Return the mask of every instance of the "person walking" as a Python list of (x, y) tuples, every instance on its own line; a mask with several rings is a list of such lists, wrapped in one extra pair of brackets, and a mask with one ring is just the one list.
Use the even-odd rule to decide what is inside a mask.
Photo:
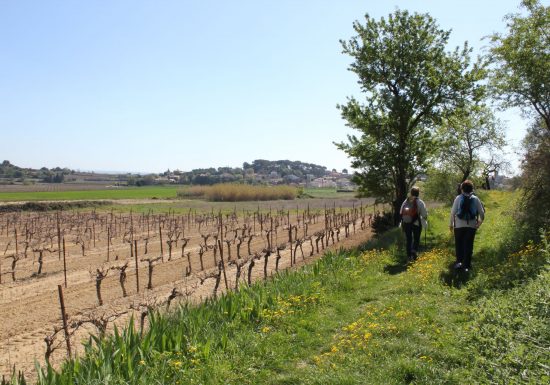
[(419, 252), (422, 227), (426, 225), (426, 221), (428, 214), (425, 203), (419, 198), (420, 190), (417, 186), (411, 188), (409, 197), (402, 203), (400, 211), (402, 228), (406, 237), (406, 249), (408, 261), (414, 261), (418, 256), (417, 252)]
[(450, 224), (450, 230), (454, 232), (456, 261), (454, 265), (454, 269), (463, 269), (467, 272), (472, 268), (472, 258), (474, 241), (477, 230), (481, 225), (485, 217), (485, 211), (483, 205), (478, 197), (473, 192), (474, 188), (473, 184), (470, 180), (466, 180), (460, 185), (461, 193), (455, 199), (451, 209)]

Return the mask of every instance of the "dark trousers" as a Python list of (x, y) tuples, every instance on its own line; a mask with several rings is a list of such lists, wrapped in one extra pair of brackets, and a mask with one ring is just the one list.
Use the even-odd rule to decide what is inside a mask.
[(477, 229), (468, 227), (463, 227), (454, 229), (455, 245), (456, 256), (457, 262), (461, 262), (464, 268), (471, 268), (471, 260), (473, 252), (473, 246), (476, 233)]
[(414, 225), (411, 223), (403, 223), (402, 225), (406, 238), (406, 247), (407, 257), (411, 258), (411, 257), (415, 256), (416, 252), (420, 247), (420, 242), (422, 227)]

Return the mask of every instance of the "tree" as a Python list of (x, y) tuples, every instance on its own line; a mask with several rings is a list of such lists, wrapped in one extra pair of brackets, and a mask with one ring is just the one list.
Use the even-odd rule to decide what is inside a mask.
[(452, 203), (457, 194), (457, 183), (460, 177), (454, 168), (450, 168), (448, 164), (442, 164), (435, 167), (431, 167), (427, 172), (428, 177), (423, 187), (423, 192), (426, 199), (442, 202)]
[(348, 136), (349, 143), (336, 143), (337, 147), (347, 153), (352, 159), (352, 168), (359, 170), (354, 176), (354, 180), (359, 186), (360, 194), (378, 196), (384, 201), (393, 203), (396, 224), (400, 205), (406, 197), (409, 188), (426, 168), (435, 148), (433, 134), (434, 127), (453, 108), (459, 107), (469, 100), (476, 100), (483, 96), (484, 87), (478, 83), (486, 74), (478, 63), (470, 65), (470, 50), (466, 42), (461, 50), (458, 46), (453, 52), (447, 52), (446, 47), (450, 32), (439, 29), (434, 19), (427, 14), (411, 14), (406, 11), (397, 10), (386, 19), (375, 20), (367, 14), (364, 26), (356, 21), (353, 26), (358, 35), (347, 41), (342, 41), (343, 51), (354, 59), (349, 69), (358, 75), (360, 86), (366, 97), (366, 105), (353, 98), (349, 98), (347, 104), (338, 106), (348, 126), (360, 131), (361, 137)]
[(542, 118), (534, 122), (530, 128), (523, 142), (525, 154), (525, 157), (522, 163), (522, 182), (523, 196), (520, 202), (521, 207), (524, 214), (522, 222), (532, 231), (532, 237), (539, 235), (539, 230), (542, 228), (546, 229), (550, 228), (550, 133), (542, 120)]
[(530, 114), (534, 113), (542, 118), (547, 130), (550, 130), (550, 6), (546, 7), (540, 4), (539, 0), (524, 0), (520, 3), (528, 12), (527, 17), (517, 14), (507, 15), (508, 35), (496, 34), (492, 35), (491, 40), (492, 45), (490, 59), (497, 64), (491, 78), (491, 83), (494, 93), (502, 103), (503, 107), (520, 107), (524, 113)]
[[(470, 175), (482, 168), (489, 173), (497, 171), (502, 162), (497, 160), (506, 143), (505, 136), (501, 123), (495, 117), (490, 109), (483, 105), (472, 105), (456, 111), (445, 119), (439, 130), (442, 150), (440, 154), (442, 163), (447, 164), (453, 169), (461, 174), (461, 180), (456, 182), (462, 182), (470, 177)], [(483, 158), (481, 153), (490, 155)]]

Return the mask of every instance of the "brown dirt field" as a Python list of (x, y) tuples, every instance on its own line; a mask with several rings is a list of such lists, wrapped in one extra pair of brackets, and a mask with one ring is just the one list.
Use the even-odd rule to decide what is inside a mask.
[[(67, 213), (61, 220), (67, 248), (67, 287), (64, 291), (65, 302), (70, 323), (95, 317), (125, 313), (115, 321), (121, 325), (126, 323), (132, 311), (128, 312), (131, 306), (163, 303), (175, 287), (182, 294), (194, 287), (194, 291), (186, 295), (188, 301), (199, 302), (213, 294), (214, 279), (209, 279), (199, 286), (200, 277), (216, 271), (213, 250), (209, 250), (203, 255), (205, 271), (200, 271), (199, 248), (203, 241), (201, 234), (216, 233), (217, 224), (203, 223), (199, 232), (197, 218), (194, 223), (189, 216), (181, 215), (164, 216), (163, 223), (164, 262), (159, 261), (154, 267), (153, 289), (147, 290), (147, 262), (139, 262), (140, 293), (136, 289), (135, 259), (131, 258), (129, 243), (124, 243), (123, 237), (128, 237), (129, 215), (115, 215), (114, 236), (107, 261), (107, 227), (113, 228), (112, 221), (108, 224), (110, 214), (80, 213)], [(63, 263), (56, 252), (44, 251), (42, 275), (36, 276), (39, 252), (34, 250), (46, 247), (53, 249), (57, 248), (57, 232), (55, 214), (25, 213), (0, 216), (0, 260), (1, 264), (0, 311), (0, 375), (8, 375), (13, 366), (32, 376), (35, 360), (43, 364), (45, 348), (44, 338), (61, 325), (61, 319), (57, 286), (63, 283)], [(330, 240), (328, 249), (351, 248), (365, 242), (371, 236), (366, 211), (344, 209), (329, 227), (340, 230), (340, 243)], [(274, 218), (281, 226), (274, 225), (273, 246), (288, 242), (288, 218), (292, 225), (297, 225), (298, 238), (303, 237), (305, 230), (303, 218), (308, 222), (307, 235), (326, 229), (324, 214), (307, 218), (303, 212), (300, 216), (289, 214)], [(160, 236), (157, 223), (149, 226), (148, 252), (145, 256), (145, 239), (148, 233), (144, 215), (132, 218), (136, 230), (133, 235), (138, 242), (138, 256), (152, 258), (160, 255)], [(129, 296), (123, 298), (117, 270), (110, 270), (100, 286), (104, 305), (99, 307), (93, 273), (96, 269), (118, 267), (128, 261), (126, 288)], [(184, 252), (190, 252), (192, 275), (185, 277), (188, 266), (187, 256), (182, 257), (180, 239), (169, 261), (167, 242), (170, 229), (177, 232), (177, 226), (185, 230), (185, 237), (190, 238)], [(250, 233), (255, 235), (251, 242), (251, 253), (260, 252), (267, 247), (268, 240), (258, 221), (252, 224), (252, 218), (248, 218)], [(319, 258), (326, 250), (313, 251), (308, 240), (303, 246), (304, 259), (298, 249), (295, 268)], [(26, 257), (22, 256), (16, 266), (16, 281), (11, 281), (11, 256), (15, 254), (15, 228), (18, 229), (18, 255), (23, 255), (25, 244), (29, 245)], [(78, 345), (90, 332), (97, 333), (95, 328), (83, 327), (71, 338), (78, 355), (83, 349)], [(241, 217), (238, 223), (226, 219), (227, 229), (224, 237), (232, 240), (236, 230), (241, 233), (245, 219)], [(290, 254), (288, 246), (281, 254), (280, 269), (290, 268)], [(257, 261), (253, 271), (253, 279), (263, 279), (263, 258)], [(59, 338), (60, 347), (52, 357), (52, 362), (58, 363), (65, 355), (63, 340)], [(235, 265), (225, 267), (231, 290), (235, 285)], [(275, 253), (269, 258), (268, 271), (269, 276), (275, 271)], [(247, 259), (247, 237), (241, 247), (241, 257)], [(80, 244), (75, 243), (79, 236), (86, 247), (83, 257)], [(241, 283), (246, 281), (247, 265), (242, 268)], [(233, 261), (236, 257), (236, 244), (230, 244)], [(346, 239), (344, 228), (347, 222), (350, 234)], [(224, 260), (228, 260), (227, 245), (224, 244)], [(361, 230), (361, 219), (365, 219), (365, 229)], [(265, 221), (266, 229), (271, 227), (270, 219)], [(355, 230), (350, 222), (354, 217), (356, 221)], [(219, 288), (225, 290), (223, 278)], [(210, 237), (209, 246), (214, 245)]]

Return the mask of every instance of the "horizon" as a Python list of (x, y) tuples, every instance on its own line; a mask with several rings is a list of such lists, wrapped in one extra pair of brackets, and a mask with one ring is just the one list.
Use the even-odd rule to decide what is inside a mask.
[[(242, 164), (246, 163), (250, 163), (259, 160), (265, 160), (270, 162), (274, 162), (287, 161), (292, 162), (311, 163), (298, 160), (282, 159), (273, 160), (265, 159), (255, 159), (250, 162), (244, 161), (241, 165), (236, 167), (228, 166), (219, 166), (201, 167), (187, 170), (183, 170), (176, 168), (175, 169), (167, 168), (163, 171), (148, 172), (138, 171), (127, 171), (105, 170), (89, 170), (74, 168), (67, 166), (59, 166), (59, 165), (47, 168), (49, 169), (62, 168), (60, 169), (66, 168), (72, 171), (79, 173), (93, 173), (114, 175), (129, 174), (143, 175), (152, 174), (160, 174), (164, 173), (169, 170), (172, 172), (176, 171), (176, 170), (184, 173), (193, 171), (199, 169), (205, 169), (212, 168), (216, 169), (228, 167), (233, 168), (243, 168)], [(3, 160), (9, 162), (13, 166), (33, 170), (38, 170), (46, 166), (36, 167), (22, 167), (19, 165), (14, 163), (8, 159)], [(315, 164), (316, 166), (320, 166), (326, 168), (328, 172), (334, 169), (341, 174), (343, 169), (338, 169), (334, 167), (330, 167), (322, 164)]]

